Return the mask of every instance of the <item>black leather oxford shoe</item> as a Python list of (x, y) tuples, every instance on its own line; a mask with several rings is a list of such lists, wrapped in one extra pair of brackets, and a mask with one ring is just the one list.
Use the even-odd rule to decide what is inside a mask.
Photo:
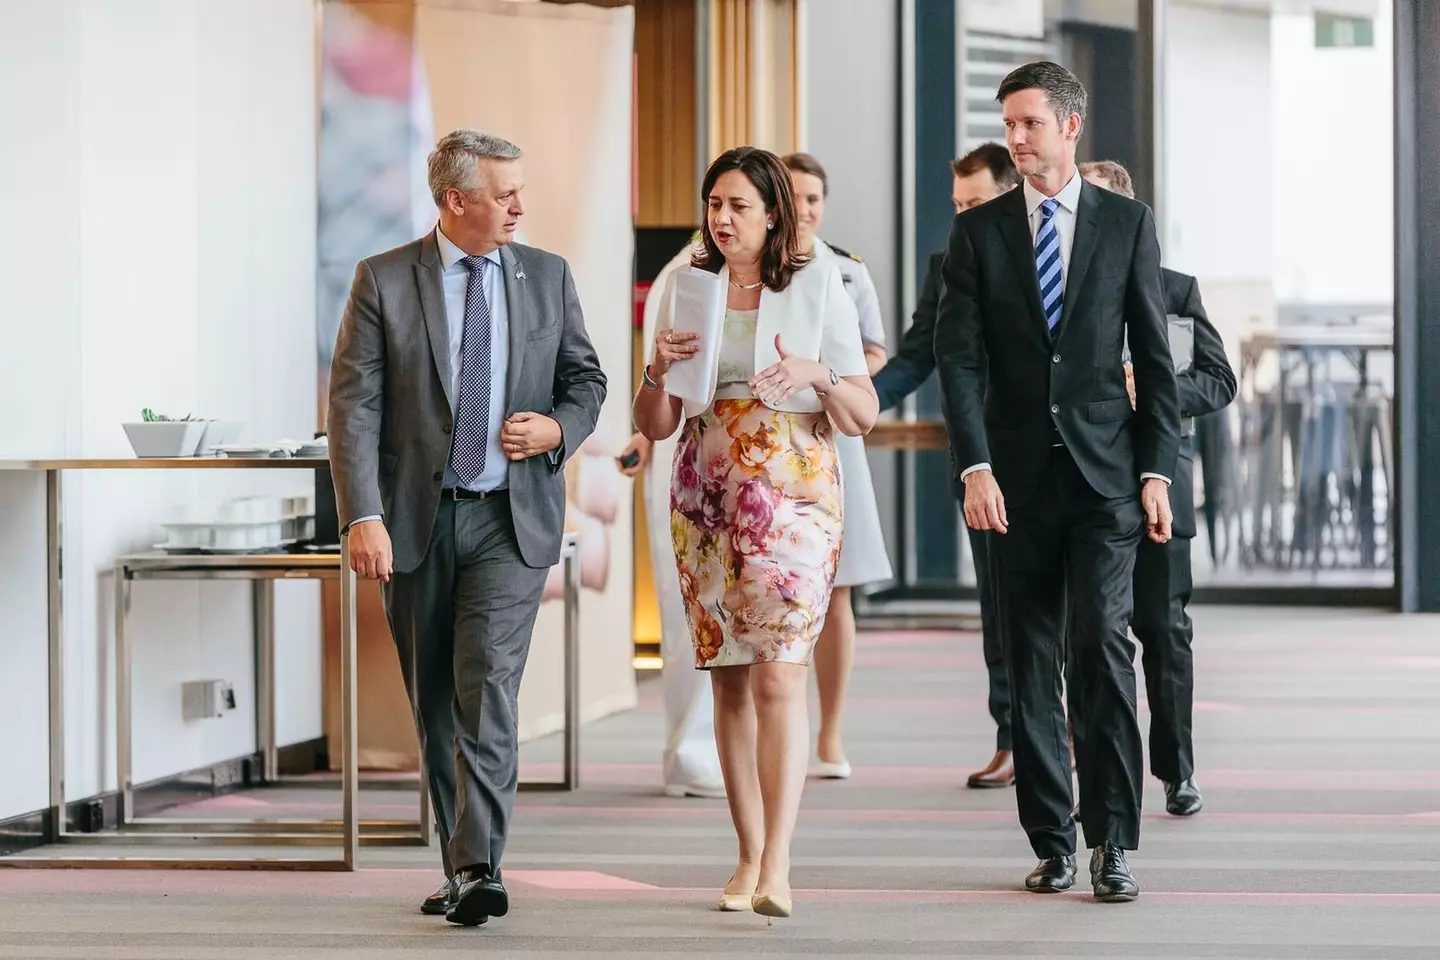
[(1197, 813), (1203, 808), (1203, 797), (1193, 776), (1178, 783), (1164, 783), (1167, 812), (1175, 816), (1189, 817)]
[(1139, 896), (1139, 889), (1130, 870), (1124, 850), (1112, 843), (1107, 842), (1093, 850), (1090, 865), (1090, 870), (1095, 900), (1108, 903), (1133, 901)]
[(422, 913), (428, 915), (442, 915), (446, 914), (454, 899), (458, 886), (459, 880), (458, 876), (446, 880), (441, 887), (423, 901), (421, 908)]
[(499, 876), (491, 874), (487, 871), (473, 870), (462, 874), (457, 895), (446, 916), (448, 921), (459, 925), (474, 926), (482, 924), (492, 917), (504, 917), (508, 912), (508, 893)]
[(1027, 890), (1038, 893), (1057, 893), (1072, 889), (1076, 876), (1076, 865), (1073, 855), (1041, 859), (1034, 870), (1028, 875), (1025, 882)]

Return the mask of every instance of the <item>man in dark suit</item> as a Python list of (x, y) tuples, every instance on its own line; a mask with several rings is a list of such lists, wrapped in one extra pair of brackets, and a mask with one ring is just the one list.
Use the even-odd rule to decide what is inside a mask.
[[(1068, 743), (1061, 691), (1067, 653), (1086, 693), (1076, 710), (1092, 731), (1077, 761), (1093, 892), (1103, 902), (1132, 900), (1139, 894), (1125, 854), (1138, 846), (1143, 752), (1135, 705), (1134, 649), (1128, 635), (1136, 548), (1143, 531), (1160, 543), (1170, 540), (1169, 478), (1174, 475), (1179, 435), (1178, 396), (1169, 348), (1153, 215), (1145, 205), (1083, 183), (1074, 161), (1085, 109), (1085, 89), (1069, 70), (1039, 61), (1013, 70), (998, 89), (1009, 147), (1023, 187), (955, 217), (947, 250), (935, 335), (937, 368), (955, 466), (965, 487), (964, 511), (968, 525), (991, 531), (991, 561), (1010, 684), (1019, 818), (1040, 861), (1025, 882), (1035, 892), (1057, 892), (1074, 886), (1075, 842)], [(1130, 408), (1121, 359), (1127, 333), (1135, 370), (1137, 407)]]
[(517, 787), (518, 759), (517, 697), (547, 572), (560, 559), (565, 509), (564, 465), (593, 431), (606, 393), (606, 379), (587, 333), (569, 265), (561, 256), (513, 243), (523, 183), (519, 148), (498, 137), (461, 129), (443, 138), (429, 158), (429, 184), (440, 214), (437, 229), (417, 240), (359, 263), (332, 360), (328, 415), (331, 458), (341, 530), (348, 533), (351, 565), (361, 577), (378, 579), (414, 714), (441, 840), (446, 882), (421, 908), (466, 926), (507, 914), (509, 904), (500, 869)]
[[(986, 531), (967, 526), (981, 613), (983, 653), (988, 675), (988, 707), (996, 726), (996, 751), (988, 765), (966, 778), (970, 788), (1005, 788), (1014, 783), (1009, 690), (992, 592)], [(931, 255), (911, 323), (901, 341), (899, 350), (873, 378), (882, 411), (895, 407), (926, 381), (935, 368), (934, 329), (941, 284), (941, 267), (945, 252), (942, 248)], [(994, 142), (983, 144), (952, 163), (952, 200), (957, 214), (991, 200), (1018, 185), (1021, 180), (1006, 148)], [(963, 499), (963, 488), (956, 484), (956, 499)]]
[[(1170, 498), (1174, 515), (1171, 542), (1162, 545), (1143, 538), (1139, 547), (1133, 583), (1134, 607), (1130, 628), (1142, 646), (1142, 661), (1151, 716), (1149, 746), (1151, 773), (1163, 782), (1168, 813), (1185, 817), (1200, 812), (1204, 800), (1194, 778), (1192, 621), (1186, 612), (1192, 590), (1191, 548), (1197, 529), (1194, 501), (1194, 418), (1225, 409), (1234, 399), (1238, 385), (1219, 334), (1207, 318), (1195, 277), (1161, 268), (1166, 314), (1193, 320), (1193, 357), (1176, 375), (1182, 421), (1179, 453)], [(1133, 184), (1126, 168), (1112, 160), (1081, 164), (1080, 173), (1089, 183), (1134, 199)], [(1068, 701), (1073, 715), (1084, 690), (1071, 683)], [(1077, 744), (1087, 731), (1076, 726)]]

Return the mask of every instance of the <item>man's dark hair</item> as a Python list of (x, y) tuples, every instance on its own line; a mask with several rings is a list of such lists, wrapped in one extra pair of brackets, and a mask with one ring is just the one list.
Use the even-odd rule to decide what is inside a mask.
[(1019, 185), (1021, 178), (1006, 147), (994, 142), (987, 142), (969, 152), (951, 163), (953, 173), (959, 177), (969, 177), (984, 169), (988, 169), (996, 185), (1004, 191)]
[(1002, 104), (1009, 95), (1028, 89), (1040, 89), (1053, 108), (1060, 124), (1072, 113), (1078, 114), (1083, 122), (1085, 118), (1087, 96), (1084, 86), (1075, 75), (1061, 65), (1048, 61), (1035, 61), (1021, 66), (1010, 72), (1001, 83), (996, 94), (996, 101)]

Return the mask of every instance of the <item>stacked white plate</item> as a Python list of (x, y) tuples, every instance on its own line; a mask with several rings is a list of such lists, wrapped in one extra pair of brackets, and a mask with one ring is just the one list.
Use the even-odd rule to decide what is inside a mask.
[(284, 499), (277, 497), (253, 496), (237, 498), (222, 504), (212, 519), (201, 519), (193, 509), (182, 510), (177, 519), (164, 523), (167, 539), (155, 548), (174, 553), (197, 553), (236, 554), (276, 550), (286, 545)]

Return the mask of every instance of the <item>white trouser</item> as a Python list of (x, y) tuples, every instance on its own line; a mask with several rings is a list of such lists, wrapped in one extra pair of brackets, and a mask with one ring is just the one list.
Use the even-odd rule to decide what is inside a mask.
[(663, 758), (664, 783), (668, 786), (718, 786), (722, 781), (713, 723), (713, 697), (708, 674), (695, 668), (694, 649), (681, 595), (670, 530), (670, 484), (675, 441), (664, 441), (654, 444), (651, 463), (645, 477), (645, 503), (650, 545), (650, 558), (661, 623), (662, 678), (667, 720), (666, 743)]

